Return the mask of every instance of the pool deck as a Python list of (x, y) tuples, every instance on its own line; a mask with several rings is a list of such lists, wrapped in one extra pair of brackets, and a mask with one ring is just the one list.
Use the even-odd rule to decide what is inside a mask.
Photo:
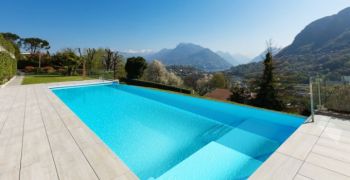
[[(71, 84), (79, 84), (83, 82), (65, 82), (61, 83), (34, 85), (14, 86), (8, 86), (0, 89), (0, 179), (12, 180), (13, 179), (31, 179), (35, 180), (62, 179), (86, 180), (91, 179), (138, 179), (119, 158), (59, 99), (48, 89), (48, 86)], [(99, 82), (94, 80), (92, 81), (83, 81), (87, 83)]]
[[(72, 85), (88, 83), (102, 82), (97, 80), (86, 81), (17, 86), (10, 86), (0, 89), (0, 179), (31, 179), (36, 180), (45, 179), (84, 179), (138, 179), (119, 158), (59, 99), (47, 88), (51, 86)], [(324, 116), (316, 115), (316, 123), (308, 123), (301, 126), (253, 175), (249, 179), (325, 179), (350, 179), (350, 121)]]
[(307, 123), (302, 125), (285, 143), (281, 145), (275, 153), (266, 161), (259, 168), (249, 179), (256, 180), (271, 180), (275, 179), (292, 180), (307, 180), (311, 179), (320, 180), (350, 180), (350, 121), (326, 116), (316, 115), (315, 118), (315, 123)]

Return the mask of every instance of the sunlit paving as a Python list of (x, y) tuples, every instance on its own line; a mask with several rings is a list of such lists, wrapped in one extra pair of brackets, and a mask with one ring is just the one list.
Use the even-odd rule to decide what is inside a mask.
[(322, 1), (316, 0), (303, 1), (251, 0), (246, 1), (174, 0), (165, 1), (157, 0), (141, 1), (137, 0), (96, 2), (79, 0), (75, 1), (62, 0), (55, 2), (40, 0), (33, 2), (22, 0), (1, 2), (0, 57), (0, 180), (24, 179), (39, 180), (63, 179), (80, 180), (98, 179), (137, 180), (241, 180), (245, 179), (260, 180), (343, 180), (350, 179), (350, 4), (347, 0)]

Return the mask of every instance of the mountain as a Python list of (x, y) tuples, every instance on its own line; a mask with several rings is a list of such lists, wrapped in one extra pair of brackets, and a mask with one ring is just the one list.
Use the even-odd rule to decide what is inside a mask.
[(295, 39), (291, 45), (281, 51), (280, 56), (299, 55), (303, 55), (313, 53), (329, 53), (350, 48), (350, 7), (341, 11), (335, 15), (325, 17), (315, 21), (310, 24), (295, 37)]
[[(250, 62), (259, 62), (263, 61), (267, 52), (267, 50), (264, 51), (260, 54), (251, 60)], [(271, 51), (273, 56), (277, 55), (282, 49), (283, 48), (271, 47)]]
[[(295, 38), (291, 45), (288, 46), (281, 50), (275, 57), (275, 70), (283, 76), (290, 78), (294, 78), (293, 80), (306, 83), (309, 77), (319, 74), (330, 80), (340, 80), (341, 76), (350, 75), (350, 8), (346, 8), (337, 14), (319, 19), (306, 26)], [(263, 68), (262, 63), (256, 63), (256, 62), (231, 68), (228, 73), (232, 75), (251, 77), (257, 74)]]
[(251, 58), (244, 55), (238, 54), (232, 54), (232, 57), (237, 60), (240, 64), (244, 64), (248, 63), (251, 59)]
[(233, 57), (230, 53), (221, 51), (217, 51), (216, 54), (217, 54), (228, 62), (232, 65), (235, 66), (239, 64), (239, 62), (234, 58)]
[(161, 61), (166, 65), (175, 65), (192, 66), (199, 69), (206, 71), (219, 71), (229, 69), (232, 65), (225, 60), (217, 54), (210, 50), (211, 49), (201, 47), (201, 46), (189, 43), (180, 43), (176, 48), (172, 49), (164, 49), (156, 53), (146, 57), (144, 57), (148, 60), (152, 60), (156, 59)]
[(240, 64), (244, 64), (248, 62), (249, 62), (250, 59), (248, 57), (238, 54), (231, 54), (227, 52), (219, 51), (217, 51), (216, 54), (218, 54), (220, 56), (228, 62), (234, 66), (236, 66)]

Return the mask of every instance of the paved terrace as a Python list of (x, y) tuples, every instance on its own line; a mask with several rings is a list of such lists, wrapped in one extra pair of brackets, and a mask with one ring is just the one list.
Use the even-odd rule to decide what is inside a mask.
[(249, 179), (263, 180), (267, 179), (286, 180), (290, 179), (301, 180), (308, 180), (312, 179), (319, 180), (350, 180), (350, 121), (325, 116), (317, 115), (315, 117), (315, 123), (307, 123), (303, 125), (283, 144), (279, 148)]
[[(31, 179), (35, 180), (62, 179), (86, 180), (93, 179), (138, 179), (109, 148), (91, 131), (84, 125), (82, 121), (69, 110), (47, 87), (48, 85), (26, 85), (24, 86), (10, 86), (0, 89), (0, 179), (9, 180), (16, 179)], [(52, 85), (62, 85), (68, 83), (57, 83)], [(69, 84), (82, 83), (80, 82), (70, 82)], [(86, 81), (89, 82), (97, 82), (95, 81)]]
[[(0, 179), (31, 179), (35, 180), (62, 179), (86, 180), (93, 179), (138, 179), (109, 148), (92, 132), (87, 128), (81, 120), (77, 117), (48, 89), (48, 85), (26, 85), (24, 86), (8, 86), (0, 90)], [(311, 179), (350, 179), (350, 122), (325, 116), (316, 116), (316, 123), (303, 124), (249, 179), (296, 179), (300, 180)], [(54, 83), (49, 85), (80, 84), (81, 82)], [(83, 83), (90, 83), (99, 81), (86, 81)]]

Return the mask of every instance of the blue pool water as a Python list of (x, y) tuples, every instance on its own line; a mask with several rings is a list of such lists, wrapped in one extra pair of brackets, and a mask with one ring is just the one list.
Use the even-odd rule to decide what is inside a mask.
[(304, 122), (305, 118), (265, 110), (213, 101), (182, 95), (132, 86), (113, 84), (102, 84), (98, 85), (63, 88), (53, 88), (52, 91), (91, 129), (117, 154), (140, 179), (148, 179), (152, 178), (163, 179), (246, 179)]

